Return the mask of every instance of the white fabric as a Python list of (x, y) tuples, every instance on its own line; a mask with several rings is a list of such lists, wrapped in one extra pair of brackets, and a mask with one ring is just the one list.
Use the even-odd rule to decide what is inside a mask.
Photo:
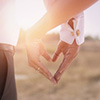
[[(60, 40), (61, 40), (69, 44), (72, 44), (74, 40), (75, 39), (76, 39), (76, 43), (79, 45), (81, 45), (84, 41), (84, 13), (83, 12), (79, 14), (74, 17), (75, 19), (73, 22), (74, 26), (74, 30), (72, 29), (68, 23), (68, 21), (67, 21), (61, 25), (60, 36)], [(47, 10), (51, 8), (54, 3), (56, 3), (57, 0), (44, 0), (45, 5), (47, 9)], [(80, 35), (78, 37), (76, 33), (77, 29), (78, 30), (80, 31)], [(72, 36), (71, 32), (72, 33), (73, 31), (74, 35)]]
[(15, 0), (0, 0), (0, 43), (3, 43), (12, 45), (16, 46), (19, 34), (19, 28), (17, 27), (15, 13)]
[[(76, 39), (76, 43), (79, 45), (81, 45), (84, 41), (84, 13), (83, 12), (79, 14), (74, 17), (75, 19), (74, 21), (73, 19), (74, 30), (72, 29), (68, 23), (68, 21), (67, 21), (61, 25), (60, 36), (60, 40), (61, 40), (69, 44), (72, 44), (74, 40), (75, 39)], [(78, 37), (76, 33), (77, 31), (78, 29), (80, 32), (79, 36)], [(73, 33), (74, 33), (74, 35), (70, 34)]]

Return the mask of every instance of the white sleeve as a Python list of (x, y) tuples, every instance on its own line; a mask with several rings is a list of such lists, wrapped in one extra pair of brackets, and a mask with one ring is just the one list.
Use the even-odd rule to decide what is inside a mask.
[(68, 21), (67, 21), (61, 25), (60, 36), (60, 40), (61, 40), (69, 44), (72, 44), (74, 40), (75, 39), (76, 39), (76, 43), (79, 45), (81, 45), (84, 41), (84, 13), (83, 12), (79, 14), (74, 17), (73, 23), (74, 27), (73, 25), (74, 29), (72, 29), (70, 25), (68, 23)]

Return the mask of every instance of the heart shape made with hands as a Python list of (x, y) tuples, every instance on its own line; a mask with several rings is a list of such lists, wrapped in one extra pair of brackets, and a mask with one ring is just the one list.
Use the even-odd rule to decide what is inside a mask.
[[(34, 44), (29, 44), (27, 47), (28, 61), (30, 66), (34, 68), (34, 69), (38, 71), (53, 83), (56, 84), (57, 84), (66, 68), (67, 68), (77, 55), (78, 53), (79, 47), (76, 43), (75, 40), (72, 45), (70, 45), (62, 41), (60, 42), (55, 53), (54, 54), (53, 59), (51, 59), (51, 58), (48, 54), (44, 47), (42, 42), (38, 42), (36, 41), (34, 42), (32, 43)], [(62, 62), (54, 75), (54, 77), (49, 70), (42, 64), (40, 60), (40, 56), (43, 56), (47, 61), (51, 61), (55, 62), (59, 56), (61, 52), (62, 54), (63, 52), (64, 58)]]

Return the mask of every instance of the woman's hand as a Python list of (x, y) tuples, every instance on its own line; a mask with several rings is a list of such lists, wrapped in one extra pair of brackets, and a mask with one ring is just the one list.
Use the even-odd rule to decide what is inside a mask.
[(27, 42), (26, 40), (26, 47), (27, 51), (28, 61), (29, 65), (34, 68), (34, 69), (38, 71), (51, 81), (52, 83), (56, 84), (56, 82), (52, 75), (47, 69), (40, 61), (40, 56), (42, 56), (49, 61), (51, 61), (51, 57), (49, 56), (42, 43), (39, 39), (39, 41), (35, 40), (32, 41), (34, 42)]

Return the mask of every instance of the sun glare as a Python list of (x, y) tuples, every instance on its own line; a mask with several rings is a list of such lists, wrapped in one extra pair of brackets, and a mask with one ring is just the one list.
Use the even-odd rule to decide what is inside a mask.
[[(23, 28), (25, 30), (29, 28), (30, 27), (42, 17), (46, 11), (44, 5), (43, 0), (16, 0), (16, 9), (17, 7), (16, 12), (17, 21), (19, 25), (19, 27)], [(98, 34), (100, 31), (98, 27), (100, 26), (100, 24), (98, 20), (99, 20), (100, 12), (99, 14), (100, 10), (99, 12), (100, 6), (100, 2), (97, 3), (87, 10), (86, 9), (85, 18), (85, 32), (88, 36), (89, 34), (92, 35), (98, 35)], [(54, 32), (54, 30), (59, 31), (60, 29), (60, 27), (53, 30)], [(95, 14), (95, 17), (92, 15)], [(91, 27), (93, 27), (92, 29), (91, 31)], [(91, 21), (90, 19), (91, 17)]]
[(43, 5), (43, 0), (16, 0), (16, 15), (17, 21), (19, 25), (19, 26), (25, 30), (35, 23), (35, 22), (41, 18), (45, 12), (44, 3)]

